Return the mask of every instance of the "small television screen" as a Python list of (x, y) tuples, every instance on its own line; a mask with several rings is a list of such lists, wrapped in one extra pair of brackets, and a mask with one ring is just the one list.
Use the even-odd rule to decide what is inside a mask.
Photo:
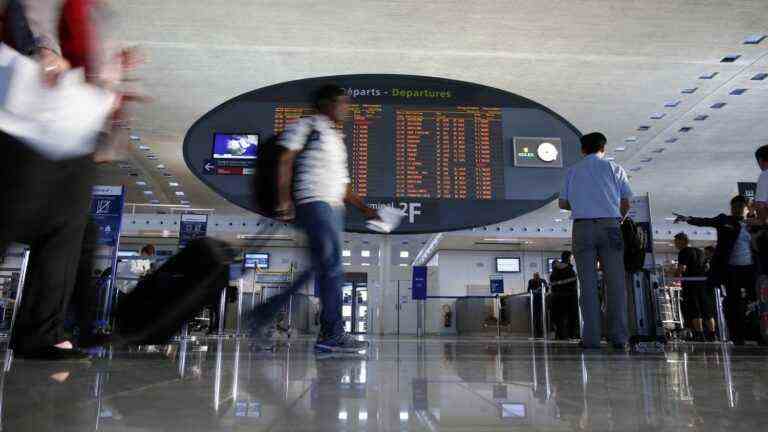
[(526, 418), (526, 405), (522, 403), (501, 403), (501, 418), (508, 418), (512, 419), (517, 418)]
[(520, 258), (496, 258), (496, 273), (518, 273), (521, 271), (520, 266)]
[(548, 273), (552, 273), (554, 264), (557, 260), (556, 258), (548, 258), (547, 263)]
[(259, 134), (236, 134), (214, 133), (213, 159), (255, 159), (257, 149), (259, 142)]
[(245, 253), (244, 266), (246, 268), (257, 268), (261, 270), (265, 270), (269, 268), (269, 253)]

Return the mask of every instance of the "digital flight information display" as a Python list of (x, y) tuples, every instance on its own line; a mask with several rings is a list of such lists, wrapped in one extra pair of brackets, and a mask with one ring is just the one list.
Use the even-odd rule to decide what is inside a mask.
[[(308, 99), (313, 89), (331, 81), (345, 88), (351, 101), (348, 118), (336, 125), (345, 138), (352, 189), (373, 207), (392, 206), (403, 209), (407, 216), (399, 233), (434, 232), (484, 225), (510, 219), (538, 208), (555, 199), (567, 166), (579, 159), (579, 132), (565, 120), (541, 105), (516, 95), (480, 85), (436, 78), (393, 75), (354, 75), (303, 80), (280, 84), (251, 92), (225, 103), (204, 116), (188, 131), (184, 147), (185, 160), (192, 171), (214, 190), (236, 204), (252, 210), (251, 181), (258, 144), (283, 131), (298, 119), (315, 114)], [(363, 217), (349, 211), (347, 229), (351, 231), (366, 231)], [(243, 131), (238, 135), (227, 131)]]

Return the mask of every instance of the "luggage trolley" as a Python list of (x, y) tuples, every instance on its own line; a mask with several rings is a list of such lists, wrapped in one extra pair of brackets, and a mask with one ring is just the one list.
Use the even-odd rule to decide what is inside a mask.
[[(253, 289), (250, 299), (250, 305), (243, 305), (252, 310), (259, 304), (265, 303), (272, 297), (279, 294), (283, 291), (288, 289), (293, 285), (294, 274), (293, 267), (288, 272), (259, 272), (257, 271), (253, 273)], [(276, 335), (285, 335), (282, 337), (278, 336), (279, 339), (290, 339), (293, 332), (292, 319), (292, 313), (293, 299), (291, 298), (278, 314), (275, 326)]]
[(669, 340), (676, 340), (680, 339), (681, 333), (685, 329), (681, 303), (682, 295), (682, 288), (668, 284), (662, 267), (658, 267), (649, 273), (651, 280), (651, 291), (655, 317), (657, 335), (664, 336)]
[[(2, 264), (0, 264), (0, 319), (0, 340), (8, 340), (12, 334), (18, 313), (19, 305), (22, 299), (23, 290), (30, 253), (29, 247), (23, 247), (21, 251), (16, 253), (8, 253), (2, 254)], [(10, 263), (11, 258), (15, 260), (15, 263)]]

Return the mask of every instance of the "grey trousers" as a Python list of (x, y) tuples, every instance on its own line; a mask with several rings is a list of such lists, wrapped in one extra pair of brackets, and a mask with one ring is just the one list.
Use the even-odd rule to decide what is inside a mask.
[(614, 344), (626, 344), (629, 338), (626, 281), (623, 256), (624, 248), (619, 222), (615, 219), (588, 219), (573, 221), (573, 250), (576, 261), (579, 281), (581, 286), (581, 306), (584, 323), (582, 335), (584, 346), (588, 348), (598, 348), (602, 337), (602, 315), (598, 289), (597, 262), (599, 258), (604, 273), (605, 287), (604, 295), (606, 299), (609, 339)]

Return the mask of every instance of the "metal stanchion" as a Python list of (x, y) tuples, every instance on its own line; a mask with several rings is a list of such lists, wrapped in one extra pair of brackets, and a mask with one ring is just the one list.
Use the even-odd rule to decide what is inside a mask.
[(547, 319), (546, 294), (546, 290), (544, 286), (541, 287), (542, 309), (542, 324), (543, 338), (545, 341), (548, 340), (548, 326)]
[(729, 339), (727, 324), (725, 319), (722, 300), (722, 290), (720, 286), (714, 286), (715, 296), (715, 300), (717, 320), (718, 329), (721, 343), (726, 343)]
[(530, 339), (535, 339), (535, 331), (534, 308), (534, 295), (532, 292), (528, 293), (529, 299), (529, 307), (530, 311), (529, 315), (530, 335)]
[(242, 334), (242, 324), (243, 302), (243, 280), (242, 275), (238, 281), (237, 306), (236, 331), (236, 336), (241, 338)]
[(227, 288), (226, 290), (226, 286), (221, 292), (220, 296), (219, 307), (218, 333), (218, 336), (225, 336), (226, 307), (226, 303), (227, 299), (226, 294)]
[(501, 327), (500, 323), (501, 319), (501, 301), (499, 296), (497, 294), (496, 299), (498, 309), (497, 326), (496, 324), (497, 330), (497, 338), (501, 338)]

